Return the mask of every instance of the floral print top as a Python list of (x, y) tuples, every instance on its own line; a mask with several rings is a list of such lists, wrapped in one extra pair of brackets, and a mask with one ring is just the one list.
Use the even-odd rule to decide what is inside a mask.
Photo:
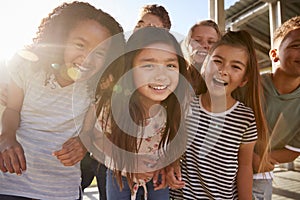
[[(156, 115), (151, 118), (146, 119), (145, 122), (146, 126), (142, 127), (141, 128), (137, 135), (138, 139), (137, 140), (138, 150), (139, 148), (138, 154), (142, 156), (144, 155), (151, 160), (148, 164), (144, 163), (149, 169), (153, 165), (154, 167), (159, 159), (159, 152), (162, 150), (159, 150), (159, 145), (162, 139), (166, 124), (166, 111), (162, 108)], [(134, 179), (135, 185), (134, 183), (131, 199), (134, 200), (138, 189), (140, 186), (144, 188), (145, 193), (145, 197), (147, 197), (147, 192), (146, 183), (152, 179), (152, 177), (147, 179)], [(102, 115), (108, 113), (102, 113), (106, 111), (104, 109), (96, 122), (95, 127), (99, 132), (103, 133), (102, 125), (106, 124), (106, 130), (111, 130), (110, 120), (103, 120)], [(105, 165), (109, 168), (113, 170), (114, 168), (114, 163), (111, 157), (106, 156), (105, 161)], [(126, 170), (122, 171), (122, 176), (126, 176)]]

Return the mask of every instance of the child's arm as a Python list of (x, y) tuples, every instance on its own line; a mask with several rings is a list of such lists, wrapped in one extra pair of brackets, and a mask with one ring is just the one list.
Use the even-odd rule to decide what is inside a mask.
[(256, 142), (250, 142), (252, 143), (242, 144), (240, 146), (238, 156), (238, 164), (237, 183), (238, 195), (238, 199), (245, 200), (251, 200), (252, 198), (252, 185), (253, 181), (252, 162), (253, 154), (255, 143)]
[(16, 85), (14, 81), (11, 80), (8, 86), (7, 105), (3, 113), (2, 118), (2, 128), (0, 138), (0, 150), (1, 154), (0, 159), (0, 167), (1, 171), (6, 172), (15, 173), (19, 175), (22, 174), (22, 171), (26, 170), (26, 162), (24, 152), (22, 147), (16, 139), (16, 132), (19, 126), (20, 120), (20, 112), (22, 107), (24, 95), (23, 90)]
[(91, 146), (92, 144), (91, 138), (89, 138), (93, 136), (88, 135), (94, 130), (96, 118), (95, 111), (95, 106), (93, 103), (89, 108), (85, 116), (85, 119), (83, 123), (81, 132), (80, 132), (79, 136), (71, 138), (64, 143), (61, 149), (54, 152), (53, 151), (53, 155), (57, 157), (60, 161), (60, 162), (66, 166), (71, 166), (82, 160), (85, 155), (87, 151), (87, 150), (85, 146)]
[(7, 89), (8, 85), (4, 83), (0, 83), (0, 104), (4, 106), (6, 106), (7, 102), (7, 94), (8, 96), (7, 92), (8, 88)]
[(279, 163), (286, 163), (294, 161), (300, 154), (300, 152), (293, 151), (285, 148), (277, 150), (275, 150), (270, 153), (270, 156), (274, 159)]

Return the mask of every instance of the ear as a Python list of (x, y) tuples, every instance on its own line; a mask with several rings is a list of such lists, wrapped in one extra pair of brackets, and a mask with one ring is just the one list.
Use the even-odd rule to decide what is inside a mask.
[(271, 60), (274, 62), (278, 62), (279, 60), (278, 54), (278, 50), (277, 49), (273, 49), (269, 51), (269, 55)]
[(247, 84), (248, 80), (248, 78), (249, 77), (245, 76), (243, 81), (240, 83), (239, 87), (243, 87)]

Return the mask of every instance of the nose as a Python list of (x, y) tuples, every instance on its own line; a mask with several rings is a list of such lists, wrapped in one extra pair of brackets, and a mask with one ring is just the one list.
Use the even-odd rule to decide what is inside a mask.
[(83, 49), (80, 56), (82, 60), (82, 63), (86, 63), (85, 64), (93, 62), (95, 59), (95, 52), (93, 52), (93, 49)]
[(87, 59), (89, 57), (93, 54), (93, 50), (95, 50), (93, 48), (89, 48), (85, 47), (86, 48), (82, 48), (80, 54), (80, 55), (83, 59)]
[(202, 48), (206, 50), (209, 50), (209, 45), (207, 41), (200, 41), (199, 43)]
[(222, 65), (223, 66), (219, 66), (218, 69), (218, 71), (219, 75), (223, 76), (227, 76), (228, 74), (227, 67)]
[(166, 80), (167, 76), (166, 70), (166, 66), (162, 66), (160, 65), (156, 67), (155, 70), (155, 80), (160, 81)]

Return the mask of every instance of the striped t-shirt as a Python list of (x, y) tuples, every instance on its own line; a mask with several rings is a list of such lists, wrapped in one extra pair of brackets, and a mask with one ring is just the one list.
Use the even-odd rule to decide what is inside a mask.
[(73, 84), (65, 87), (60, 87), (52, 75), (45, 84), (46, 76), (42, 70), (34, 70), (31, 65), (24, 64), (11, 69), (11, 76), (14, 81), (24, 92), (24, 97), (21, 115), (20, 127), (17, 131), (17, 140), (22, 146), (24, 150), (26, 160), (27, 170), (23, 172), (21, 176), (14, 174), (0, 172), (0, 194), (4, 194), (27, 197), (35, 199), (52, 200), (74, 200), (79, 198), (79, 191), (81, 180), (81, 175), (79, 162), (73, 166), (64, 166), (56, 157), (52, 155), (53, 152), (61, 149), (63, 144), (70, 138), (78, 135), (81, 128), (85, 114), (90, 103), (90, 97), (88, 88), (86, 83), (82, 82)]
[(212, 113), (205, 110), (199, 102), (199, 98), (195, 97), (191, 103), (191, 109), (187, 117), (187, 127), (188, 137), (186, 153), (183, 157), (181, 165), (182, 175), (185, 186), (183, 189), (171, 191), (171, 198), (176, 199), (192, 200), (199, 199), (238, 199), (236, 180), (238, 167), (238, 153), (240, 145), (244, 143), (254, 142), (257, 138), (257, 132), (255, 118), (252, 110), (239, 101), (228, 110), (222, 113)]

